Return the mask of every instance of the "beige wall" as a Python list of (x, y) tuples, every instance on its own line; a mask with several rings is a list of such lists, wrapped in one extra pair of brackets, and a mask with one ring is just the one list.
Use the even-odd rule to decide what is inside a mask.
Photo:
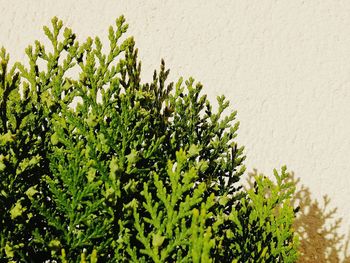
[(342, 230), (345, 234), (350, 228), (350, 37), (350, 1), (335, 0), (303, 1), (299, 0), (271, 1), (132, 1), (33, 0), (0, 0), (0, 45), (4, 45), (14, 60), (24, 60), (24, 48), (36, 39), (45, 40), (41, 27), (48, 24), (52, 16), (57, 15), (83, 39), (89, 35), (99, 35), (106, 39), (107, 28), (120, 14), (124, 14), (130, 26), (129, 34), (134, 35), (143, 64), (143, 75), (148, 81), (154, 68), (158, 68), (160, 59), (164, 58), (172, 71), (171, 79), (176, 80), (181, 74), (185, 77), (192, 76), (204, 84), (204, 90), (213, 100), (217, 95), (224, 94), (232, 101), (232, 108), (237, 110), (241, 126), (238, 139), (246, 148), (248, 172), (255, 168), (266, 174), (270, 174), (273, 168), (286, 164), (317, 198), (328, 194), (333, 206), (339, 207), (337, 216), (343, 218)]

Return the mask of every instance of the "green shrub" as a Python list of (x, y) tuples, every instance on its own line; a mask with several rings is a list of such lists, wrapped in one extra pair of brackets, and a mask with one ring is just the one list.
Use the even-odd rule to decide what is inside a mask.
[(229, 105), (223, 96), (217, 98), (219, 109), (215, 112), (206, 96), (201, 95), (202, 85), (191, 79), (184, 82), (181, 78), (176, 84), (166, 82), (169, 72), (162, 61), (160, 71), (154, 73), (153, 82), (144, 84), (140, 79), (141, 64), (138, 60), (133, 38), (122, 38), (128, 27), (121, 16), (116, 22), (116, 28), (109, 27), (110, 48), (104, 53), (100, 38), (90, 39), (80, 45), (71, 30), (66, 28), (62, 31), (62, 20), (52, 19), (52, 29), (43, 28), (52, 45), (48, 51), (39, 41), (25, 49), (29, 59), (29, 66), (18, 63), (8, 70), (9, 56), (2, 48), (0, 56), (0, 262), (170, 262), (294, 262), (297, 257), (297, 240), (291, 226), (295, 213), (289, 202), (295, 186), (286, 183), (287, 174), (284, 167), (280, 175), (275, 171), (276, 183), (264, 177), (256, 177), (255, 187), (245, 191), (238, 181), (245, 171), (243, 151), (234, 141), (239, 123), (235, 122), (236, 112), (224, 114)]

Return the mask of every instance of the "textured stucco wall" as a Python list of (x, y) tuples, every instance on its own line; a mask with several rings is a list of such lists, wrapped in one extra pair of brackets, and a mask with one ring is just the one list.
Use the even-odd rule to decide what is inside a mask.
[(345, 234), (350, 228), (350, 29), (350, 1), (330, 0), (308, 1), (295, 0), (269, 1), (100, 1), (67, 0), (52, 1), (0, 0), (0, 42), (10, 53), (13, 60), (25, 60), (24, 48), (36, 39), (45, 40), (42, 28), (56, 14), (83, 39), (89, 35), (100, 35), (105, 41), (108, 27), (120, 14), (124, 14), (129, 24), (129, 34), (135, 37), (143, 67), (144, 80), (150, 79), (153, 69), (158, 68), (161, 58), (165, 58), (167, 65), (171, 70), (171, 79), (176, 80), (181, 74), (185, 77), (192, 76), (204, 84), (204, 90), (213, 100), (217, 95), (224, 94), (231, 100), (233, 109), (238, 110), (238, 117), (241, 123), (238, 141), (246, 147), (248, 172), (255, 168), (266, 174), (270, 174), (273, 168), (286, 164), (317, 198), (328, 194), (333, 205), (338, 207), (337, 216), (343, 218), (342, 230)]

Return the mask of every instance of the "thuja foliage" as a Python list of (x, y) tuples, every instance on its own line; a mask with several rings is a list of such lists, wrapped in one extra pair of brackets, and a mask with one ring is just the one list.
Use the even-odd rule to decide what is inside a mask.
[(0, 262), (294, 262), (297, 257), (297, 241), (292, 226), (295, 212), (289, 202), (295, 187), (285, 181), (288, 175), (284, 167), (280, 173), (275, 172), (276, 183), (263, 176), (256, 177), (254, 187), (244, 191), (239, 180), (245, 171), (243, 149), (234, 142), (239, 123), (235, 121), (236, 112), (226, 113), (229, 103), (223, 96), (217, 98), (218, 108), (215, 112), (207, 97), (201, 94), (202, 85), (192, 79), (180, 80), (174, 84), (166, 82), (169, 72), (162, 61), (160, 71), (155, 73), (150, 83), (141, 83), (141, 64), (138, 60), (133, 38), (123, 37), (128, 27), (121, 16), (116, 21), (116, 26), (109, 28), (109, 48), (103, 47), (100, 38), (89, 38), (83, 43), (79, 43), (71, 29), (63, 28), (62, 22), (54, 17), (51, 29), (44, 26), (44, 31), (52, 45), (48, 48), (38, 41), (25, 50), (30, 62), (26, 65), (17, 62), (10, 68), (8, 54), (2, 48), (0, 57)]

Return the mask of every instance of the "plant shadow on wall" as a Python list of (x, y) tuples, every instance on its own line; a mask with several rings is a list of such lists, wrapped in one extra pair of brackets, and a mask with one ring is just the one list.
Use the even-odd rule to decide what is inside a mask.
[[(294, 227), (300, 239), (300, 243), (299, 250), (300, 254), (298, 263), (309, 263), (313, 262), (318, 263), (329, 262), (334, 263), (339, 262), (350, 263), (349, 244), (350, 246), (350, 235), (346, 237), (346, 236), (339, 233), (339, 230), (343, 219), (337, 216), (337, 208), (332, 208), (330, 198), (325, 194), (321, 203), (317, 200), (313, 199), (309, 188), (300, 184), (300, 178), (296, 178), (294, 173), (290, 172), (289, 182), (296, 186), (296, 191), (291, 201), (294, 207), (299, 207), (294, 223)], [(254, 178), (258, 175), (258, 171), (254, 168), (254, 172), (249, 173), (247, 181), (250, 188), (253, 186)]]

